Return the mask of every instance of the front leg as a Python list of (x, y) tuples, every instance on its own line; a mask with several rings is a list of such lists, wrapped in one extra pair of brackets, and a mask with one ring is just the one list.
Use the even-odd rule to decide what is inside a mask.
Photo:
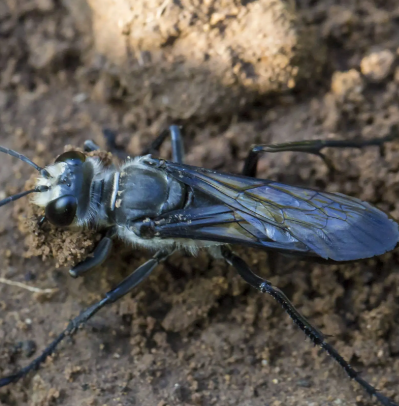
[[(114, 155), (121, 159), (127, 159), (127, 154), (124, 149), (124, 148), (117, 145), (116, 140), (116, 134), (112, 131), (110, 129), (104, 128), (103, 133), (106, 143), (106, 149)], [(85, 152), (91, 152), (96, 151), (102, 149), (91, 140), (85, 140), (83, 148)]]
[(53, 354), (59, 344), (68, 336), (72, 335), (83, 325), (90, 319), (102, 308), (106, 305), (113, 303), (118, 300), (129, 292), (146, 278), (148, 277), (158, 264), (166, 259), (172, 252), (170, 251), (158, 251), (151, 259), (142, 265), (113, 289), (106, 294), (103, 299), (89, 307), (71, 321), (63, 332), (57, 337), (53, 341), (42, 353), (42, 354), (25, 367), (21, 369), (14, 374), (0, 379), (0, 388), (16, 382), (33, 370), (37, 370), (46, 359)]
[(94, 268), (100, 265), (107, 259), (110, 254), (112, 250), (113, 243), (113, 239), (116, 234), (116, 230), (114, 228), (110, 228), (107, 232), (105, 236), (101, 239), (95, 248), (92, 254), (89, 255), (86, 259), (79, 263), (69, 270), (69, 274), (74, 278), (81, 276), (89, 271)]
[(100, 147), (91, 140), (86, 140), (84, 143), (84, 144), (83, 148), (85, 152), (90, 152), (98, 150), (100, 150)]

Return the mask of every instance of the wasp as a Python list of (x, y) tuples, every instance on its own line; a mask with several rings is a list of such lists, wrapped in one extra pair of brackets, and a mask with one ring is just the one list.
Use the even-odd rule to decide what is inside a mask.
[[(326, 341), (326, 337), (303, 316), (298, 311), (283, 292), (255, 273), (232, 249), (231, 245), (239, 244), (298, 257), (333, 262), (345, 262), (374, 257), (394, 249), (399, 241), (399, 224), (378, 208), (356, 198), (337, 193), (329, 193), (256, 178), (257, 161), (261, 153), (288, 151), (304, 152), (318, 155), (329, 163), (321, 151), (325, 148), (361, 148), (367, 146), (380, 146), (398, 138), (398, 129), (394, 126), (386, 137), (367, 140), (319, 140), (270, 145), (257, 145), (252, 148), (246, 158), (241, 176), (184, 164), (184, 150), (179, 126), (172, 126), (158, 137), (142, 155), (128, 159), (119, 167), (103, 167), (98, 157), (90, 157), (78, 150), (62, 153), (53, 164), (41, 168), (24, 155), (0, 146), (0, 151), (19, 159), (34, 167), (39, 173), (36, 185), (33, 189), (8, 197), (0, 202), (1, 206), (33, 193), (32, 203), (44, 208), (45, 214), (39, 222), (48, 221), (56, 227), (76, 226), (80, 227), (95, 226), (104, 231), (104, 235), (90, 256), (68, 271), (73, 278), (79, 277), (106, 260), (112, 249), (114, 239), (119, 238), (132, 245), (143, 247), (155, 252), (152, 258), (139, 267), (100, 300), (71, 320), (65, 330), (31, 363), (14, 374), (0, 379), (0, 387), (13, 383), (39, 367), (67, 335), (73, 334), (102, 308), (120, 299), (144, 280), (160, 262), (169, 257), (175, 250), (184, 249), (194, 255), (199, 249), (208, 249), (214, 257), (225, 259), (250, 286), (272, 296), (313, 343), (320, 347), (342, 367), (346, 373), (384, 406), (398, 406), (361, 377), (355, 369)], [(169, 161), (153, 157), (150, 153), (157, 150), (169, 135), (172, 143), (172, 159)], [(100, 149), (93, 141), (86, 141), (83, 149), (87, 152)]]

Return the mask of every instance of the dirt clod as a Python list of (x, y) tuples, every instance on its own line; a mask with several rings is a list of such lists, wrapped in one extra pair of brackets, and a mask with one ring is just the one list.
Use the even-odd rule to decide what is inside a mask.
[(366, 76), (370, 80), (374, 82), (380, 82), (384, 80), (392, 71), (393, 66), (395, 59), (395, 55), (392, 51), (388, 50), (382, 50), (373, 52), (363, 58), (360, 65), (362, 74)]

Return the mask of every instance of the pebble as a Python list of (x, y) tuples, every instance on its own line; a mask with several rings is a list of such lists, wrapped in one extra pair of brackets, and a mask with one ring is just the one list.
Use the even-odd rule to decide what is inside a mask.
[(364, 76), (371, 81), (377, 83), (381, 82), (387, 78), (392, 71), (393, 65), (395, 60), (395, 56), (393, 52), (385, 49), (385, 50), (376, 51), (372, 52), (363, 58), (360, 64), (361, 71)]

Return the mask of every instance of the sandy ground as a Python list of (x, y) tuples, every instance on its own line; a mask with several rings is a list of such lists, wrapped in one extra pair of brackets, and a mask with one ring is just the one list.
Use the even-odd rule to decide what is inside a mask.
[[(133, 58), (132, 70), (140, 79), (130, 81), (124, 52), (116, 70), (97, 36), (102, 9), (92, 13), (92, 21), (78, 20), (76, 10), (70, 4), (49, 0), (8, 0), (0, 4), (0, 144), (24, 153), (41, 165), (49, 163), (69, 145), (80, 146), (90, 138), (105, 148), (102, 127), (116, 130), (119, 144), (134, 156), (171, 122), (184, 125), (187, 163), (238, 173), (251, 144), (307, 139), (385, 136), (393, 124), (399, 124), (399, 9), (395, 1), (299, 1), (280, 13), (294, 15), (282, 28), (266, 35), (291, 35), (285, 48), (286, 63), (258, 59), (259, 35), (247, 35), (249, 25), (256, 33), (270, 16), (267, 1), (222, 2), (169, 2), (180, 9), (166, 8), (161, 14), (173, 21), (139, 51), (143, 58), (146, 45), (153, 50), (147, 66)], [(196, 405), (283, 406), (376, 405), (328, 358), (308, 342), (274, 301), (247, 287), (231, 269), (202, 251), (196, 259), (178, 252), (156, 270), (145, 283), (121, 301), (105, 309), (72, 339), (67, 340), (41, 370), (13, 386), (0, 389), (0, 406), (46, 406), (55, 405), (110, 406), (129, 405), (152, 406)], [(26, 200), (1, 208), (0, 243), (1, 277), (39, 288), (57, 288), (54, 294), (45, 296), (0, 283), (0, 376), (8, 374), (27, 364), (81, 310), (99, 298), (150, 255), (143, 250), (135, 250), (118, 243), (112, 256), (101, 268), (77, 281), (68, 276), (68, 266), (88, 254), (98, 235), (64, 232), (45, 226), (42, 234), (32, 235), (32, 211)], [(256, 271), (281, 288), (306, 317), (331, 337), (330, 341), (374, 385), (399, 403), (399, 260), (397, 252), (352, 265), (323, 265), (280, 259), (277, 269), (269, 269), (266, 252), (236, 248)], [(399, 219), (399, 142), (387, 144), (381, 154), (378, 148), (326, 152), (338, 169), (332, 178), (318, 157), (289, 153), (262, 157), (259, 177), (345, 193), (370, 201)], [(198, 71), (185, 52), (190, 32), (197, 33), (201, 24), (210, 24), (196, 53), (218, 44), (235, 51), (239, 57), (220, 61), (204, 54), (207, 69)], [(31, 168), (4, 155), (1, 159), (1, 197), (20, 191), (32, 174)], [(140, 2), (137, 27), (149, 20), (146, 10), (157, 2)], [(154, 65), (169, 59), (178, 77)], [(311, 33), (303, 55), (295, 46)], [(160, 155), (169, 158), (170, 145), (167, 141)], [(203, 107), (192, 109), (197, 91)], [(230, 69), (235, 80), (220, 79)], [(161, 104), (166, 93), (170, 94), (170, 103)], [(183, 58), (182, 71), (177, 69), (176, 61)], [(231, 39), (243, 32), (238, 45)]]

